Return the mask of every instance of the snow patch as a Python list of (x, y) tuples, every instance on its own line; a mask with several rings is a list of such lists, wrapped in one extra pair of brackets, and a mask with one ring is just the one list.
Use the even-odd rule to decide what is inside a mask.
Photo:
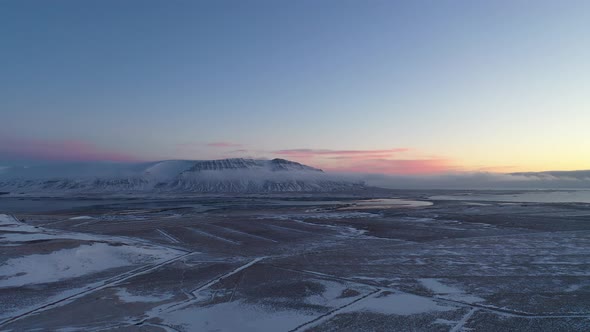
[(168, 313), (158, 315), (164, 322), (184, 327), (187, 331), (214, 331), (219, 332), (230, 331), (253, 332), (266, 332), (285, 331), (290, 330), (315, 318), (317, 315), (307, 313), (299, 311), (266, 310), (262, 307), (253, 306), (241, 301), (231, 302), (196, 308), (192, 307)]
[(440, 304), (429, 298), (403, 293), (395, 293), (381, 292), (362, 301), (360, 301), (344, 309), (343, 312), (350, 312), (367, 311), (379, 313), (387, 315), (410, 315), (430, 312), (455, 310), (457, 307)]
[(577, 291), (582, 288), (582, 285), (574, 284), (576, 285), (571, 285), (564, 291), (569, 292), (573, 292)]
[(464, 302), (471, 303), (481, 302), (486, 301), (482, 298), (478, 297), (474, 295), (467, 294), (460, 289), (450, 286), (441, 283), (438, 279), (428, 278), (417, 279), (422, 285), (443, 298)]
[(0, 225), (10, 225), (15, 224), (20, 222), (16, 220), (11, 216), (4, 214), (0, 214)]
[(171, 250), (157, 248), (139, 247), (124, 245), (115, 246), (103, 243), (95, 243), (90, 245), (84, 245), (71, 249), (63, 249), (47, 254), (36, 254), (7, 260), (0, 268), (0, 288), (7, 287), (18, 287), (30, 284), (36, 284), (53, 282), (65, 279), (73, 278), (113, 268), (156, 261), (161, 261), (173, 258), (176, 254)]
[(173, 298), (172, 294), (145, 295), (133, 294), (129, 293), (126, 289), (122, 288), (118, 288), (116, 294), (120, 301), (126, 303), (133, 303), (140, 302), (145, 303), (162, 302)]

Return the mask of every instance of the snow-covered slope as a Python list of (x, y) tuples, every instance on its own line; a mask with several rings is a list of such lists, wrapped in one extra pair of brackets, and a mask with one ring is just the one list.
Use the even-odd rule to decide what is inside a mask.
[(361, 187), (361, 184), (350, 182), (326, 173), (319, 169), (283, 159), (261, 160), (236, 158), (231, 159), (194, 161), (176, 160), (142, 163), (81, 163), (55, 164), (39, 166), (3, 168), (0, 172), (0, 191), (19, 192), (186, 192), (210, 192), (214, 193), (235, 192), (296, 192), (311, 191), (315, 192), (348, 190)]

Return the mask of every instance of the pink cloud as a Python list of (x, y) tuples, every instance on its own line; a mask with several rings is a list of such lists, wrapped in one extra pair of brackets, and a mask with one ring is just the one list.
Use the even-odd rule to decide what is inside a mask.
[(318, 149), (291, 149), (274, 151), (275, 154), (280, 155), (286, 156), (305, 157), (309, 157), (322, 156), (336, 159), (339, 158), (344, 158), (352, 156), (389, 156), (396, 153), (402, 153), (410, 150), (406, 148), (392, 148), (394, 149), (370, 150), (340, 150)]
[(516, 166), (508, 165), (505, 165), (501, 166), (493, 166), (479, 167), (474, 170), (476, 172), (486, 172), (499, 173), (503, 173), (514, 172), (514, 171), (519, 168)]
[(275, 151), (272, 153), (288, 158), (293, 158), (302, 162), (306, 162), (330, 171), (371, 173), (394, 174), (428, 174), (448, 172), (456, 169), (449, 160), (443, 158), (423, 156), (419, 157), (407, 155), (411, 150), (407, 148), (392, 148), (391, 149), (357, 150), (304, 149), (292, 149)]
[(101, 148), (91, 143), (78, 140), (51, 140), (27, 139), (0, 137), (0, 158), (9, 158), (54, 161), (117, 161), (122, 162), (139, 161), (136, 157), (126, 154)]
[(370, 173), (393, 174), (430, 174), (443, 173), (457, 170), (457, 167), (452, 164), (449, 160), (443, 159), (368, 159), (366, 160), (355, 160), (350, 163), (336, 166), (325, 166), (327, 170), (342, 172), (355, 172)]

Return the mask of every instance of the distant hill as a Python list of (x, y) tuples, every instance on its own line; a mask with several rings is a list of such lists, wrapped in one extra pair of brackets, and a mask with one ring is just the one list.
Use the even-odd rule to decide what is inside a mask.
[(510, 175), (522, 176), (534, 178), (547, 179), (555, 178), (556, 179), (563, 179), (568, 180), (566, 179), (577, 180), (590, 180), (590, 170), (577, 170), (575, 171), (554, 171), (532, 172), (524, 172), (510, 173)]
[(326, 173), (319, 169), (284, 159), (261, 160), (237, 158), (216, 160), (174, 160), (140, 163), (110, 163), (106, 162), (86, 163), (57, 163), (26, 167), (7, 167), (0, 171), (0, 191), (37, 192), (90, 192), (94, 193), (107, 192), (184, 192), (217, 193), (274, 192), (322, 192), (341, 191), (364, 187), (359, 183), (351, 182)]

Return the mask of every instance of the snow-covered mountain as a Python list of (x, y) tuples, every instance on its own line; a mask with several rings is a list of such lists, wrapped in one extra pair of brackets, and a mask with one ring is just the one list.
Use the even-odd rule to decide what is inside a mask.
[(283, 192), (323, 192), (348, 190), (362, 187), (362, 184), (350, 182), (336, 176), (327, 174), (321, 170), (295, 162), (282, 159), (262, 160), (236, 158), (232, 159), (191, 161), (187, 160), (175, 160), (139, 163), (61, 163), (24, 167), (5, 167), (0, 169), (0, 191), (17, 192), (86, 192), (90, 193), (109, 192), (187, 192), (210, 193)]

